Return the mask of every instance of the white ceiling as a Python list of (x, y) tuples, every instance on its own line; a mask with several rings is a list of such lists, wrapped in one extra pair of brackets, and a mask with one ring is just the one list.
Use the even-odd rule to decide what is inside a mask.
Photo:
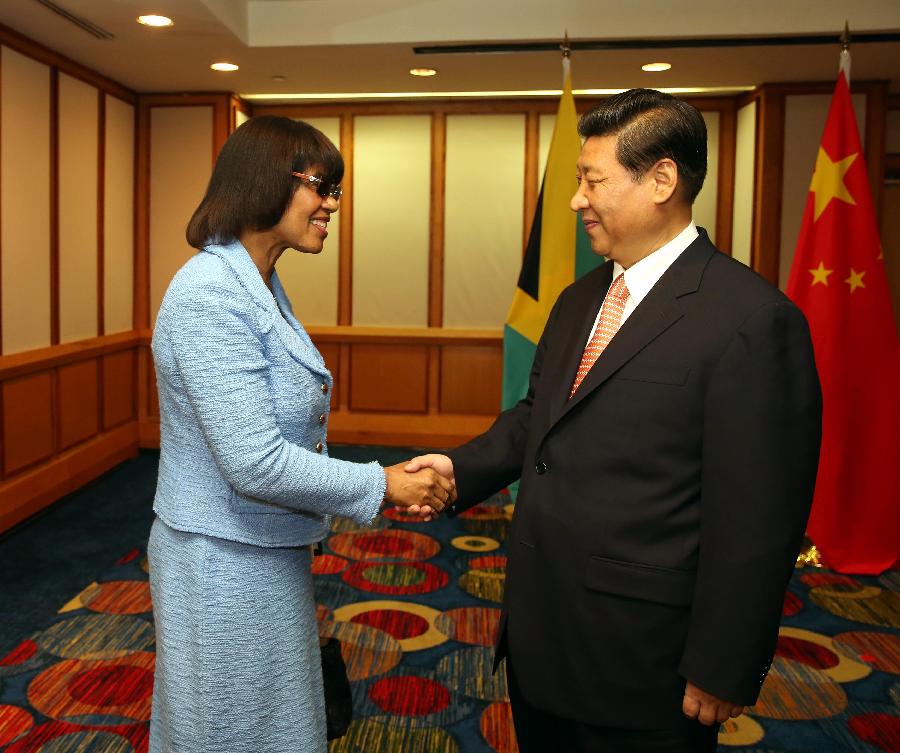
[[(32, 0), (0, 0), (1, 23), (139, 92), (230, 90), (244, 94), (522, 91), (560, 88), (559, 54), (554, 52), (453, 55), (446, 54), (414, 55), (413, 46), (425, 44), (558, 41), (567, 30), (572, 40), (600, 40), (728, 37), (840, 32), (846, 18), (853, 32), (900, 32), (900, 0), (669, 0), (262, 0), (55, 0), (57, 4), (116, 35), (113, 40), (99, 40)], [(839, 45), (824, 45), (653, 50), (575, 51), (573, 58), (573, 82), (576, 89), (654, 87), (750, 87), (764, 82), (832, 80), (837, 72)], [(893, 91), (900, 91), (900, 42), (852, 45), (854, 79), (889, 79)], [(138, 25), (134, 19), (145, 12), (172, 16), (175, 27), (156, 30)], [(654, 74), (642, 73), (640, 64), (659, 60), (670, 62), (673, 70)], [(223, 59), (241, 65), (238, 72), (225, 74), (209, 71), (209, 64)], [(427, 80), (409, 76), (409, 67), (435, 67), (440, 74)]]

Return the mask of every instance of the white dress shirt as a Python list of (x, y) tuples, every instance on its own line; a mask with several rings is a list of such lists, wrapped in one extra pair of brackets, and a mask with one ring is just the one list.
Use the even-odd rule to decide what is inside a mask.
[[(688, 226), (673, 239), (663, 246), (642, 259), (626, 270), (618, 262), (614, 262), (613, 280), (624, 273), (626, 287), (629, 293), (620, 322), (620, 327), (645, 297), (669, 267), (699, 235), (695, 224), (692, 220)], [(590, 343), (600, 318), (599, 310), (586, 343)]]

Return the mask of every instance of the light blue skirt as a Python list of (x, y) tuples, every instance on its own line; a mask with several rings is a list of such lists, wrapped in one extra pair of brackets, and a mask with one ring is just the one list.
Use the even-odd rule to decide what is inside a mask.
[(148, 550), (157, 646), (156, 670), (150, 736), (150, 753), (326, 753), (327, 747), (320, 656), (309, 548), (264, 548), (171, 529), (158, 519), (153, 523)]

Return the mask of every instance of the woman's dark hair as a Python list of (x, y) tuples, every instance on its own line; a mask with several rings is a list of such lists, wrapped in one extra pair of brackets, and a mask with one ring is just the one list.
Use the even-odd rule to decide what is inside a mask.
[(659, 159), (670, 158), (677, 164), (679, 181), (689, 204), (693, 202), (701, 190), (707, 171), (707, 133), (704, 120), (696, 108), (668, 94), (649, 89), (632, 89), (610, 97), (583, 114), (579, 122), (579, 132), (583, 138), (617, 135), (616, 158), (638, 181)]
[(265, 230), (277, 224), (285, 212), (293, 194), (301, 183), (291, 172), (306, 172), (313, 168), (327, 183), (340, 184), (344, 170), (343, 159), (334, 144), (316, 128), (304, 122), (276, 116), (261, 116), (252, 118), (239, 127), (226, 141), (217, 159), (206, 193), (187, 226), (186, 237), (191, 247), (200, 248), (211, 243), (230, 243), (247, 230)]

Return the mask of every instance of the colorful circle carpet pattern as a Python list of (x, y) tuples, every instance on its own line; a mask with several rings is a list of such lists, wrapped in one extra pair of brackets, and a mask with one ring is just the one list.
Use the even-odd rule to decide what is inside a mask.
[[(322, 555), (313, 560), (321, 635), (340, 638), (353, 693), (355, 717), (346, 736), (330, 745), (331, 753), (514, 753), (517, 749), (503, 670), (492, 675), (493, 646), (498, 632), (506, 559), (505, 540), (513, 509), (507, 493), (500, 494), (456, 519), (419, 524), (391, 511), (371, 529), (360, 530), (347, 520), (336, 521)], [(815, 753), (888, 753), (900, 750), (900, 572), (876, 578), (849, 577), (809, 568), (796, 573), (784, 603), (783, 624), (773, 665), (757, 705), (721, 729), (720, 751)], [(143, 753), (147, 750), (155, 653), (152, 613), (143, 548), (133, 548), (49, 618), (45, 628), (25, 638), (0, 661), (0, 752), (5, 753)]]

